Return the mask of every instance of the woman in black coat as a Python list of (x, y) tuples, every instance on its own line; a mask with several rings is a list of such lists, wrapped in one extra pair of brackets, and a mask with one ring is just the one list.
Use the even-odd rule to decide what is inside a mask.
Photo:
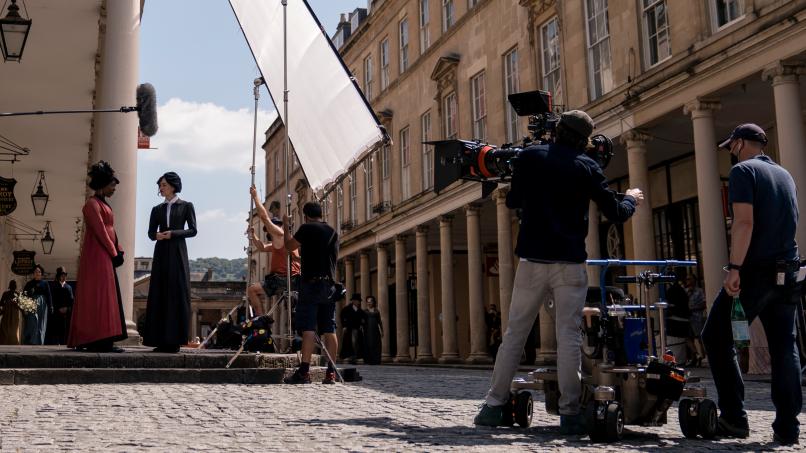
[(159, 194), (165, 198), (164, 202), (152, 208), (148, 233), (150, 239), (156, 241), (153, 257), (146, 314), (146, 321), (142, 344), (155, 347), (154, 352), (177, 353), (181, 345), (188, 342), (191, 310), (190, 303), (190, 276), (185, 238), (194, 237), (197, 233), (194, 207), (192, 203), (181, 200), (177, 195), (182, 189), (181, 179), (175, 172), (168, 172), (158, 179)]

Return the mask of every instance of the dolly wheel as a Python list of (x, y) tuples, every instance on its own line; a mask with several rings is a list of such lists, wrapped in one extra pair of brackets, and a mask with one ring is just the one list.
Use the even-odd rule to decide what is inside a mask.
[(502, 426), (512, 427), (515, 422), (515, 397), (513, 393), (510, 393), (510, 396), (506, 403), (502, 409)]
[(601, 442), (606, 440), (605, 421), (598, 420), (597, 414), (601, 404), (595, 401), (589, 401), (585, 409), (585, 415), (587, 428), (591, 442)]
[(698, 402), (688, 399), (684, 399), (679, 402), (678, 410), (679, 422), (681, 431), (686, 438), (692, 439), (697, 437), (698, 433), (699, 416), (691, 414), (692, 408)]
[(605, 434), (607, 442), (613, 442), (621, 440), (623, 435), (624, 421), (624, 414), (620, 404), (616, 402), (612, 402), (607, 406), (607, 410), (605, 416)]
[(531, 392), (525, 391), (518, 393), (515, 398), (514, 411), (514, 420), (521, 428), (528, 428), (531, 424), (533, 412), (533, 400)]
[(699, 414), (698, 421), (698, 430), (700, 435), (705, 439), (712, 439), (716, 436), (717, 426), (717, 410), (716, 405), (711, 399), (705, 399), (699, 402), (698, 410)]

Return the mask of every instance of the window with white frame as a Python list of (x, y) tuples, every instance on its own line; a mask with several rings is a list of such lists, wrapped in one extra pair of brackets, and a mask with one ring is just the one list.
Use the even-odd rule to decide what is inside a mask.
[(411, 185), (410, 179), (411, 177), (410, 173), (411, 165), (410, 153), (409, 134), (409, 128), (407, 127), (400, 131), (400, 137), (401, 167), (401, 192), (402, 200), (407, 200), (411, 195), (410, 185)]
[(401, 73), (405, 72), (408, 68), (408, 52), (409, 42), (408, 19), (406, 18), (399, 23), (399, 72)]
[(742, 0), (711, 0), (711, 6), (714, 28), (716, 30), (720, 29), (743, 17)]
[(329, 202), (330, 196), (328, 193), (328, 196), (324, 197), (322, 200), (321, 204), (323, 216), (322, 218), (325, 223), (327, 223), (329, 218)]
[(455, 139), (457, 136), (457, 100), (455, 92), (451, 92), (443, 98), (444, 130), (444, 135), (445, 139)]
[(373, 72), (372, 56), (370, 55), (365, 58), (364, 63), (364, 94), (368, 100), (372, 98)]
[(357, 181), (355, 168), (350, 174), (349, 180), (350, 188), (349, 186), (350, 206), (349, 219), (352, 224), (356, 224), (357, 214)]
[(560, 46), (559, 25), (558, 17), (554, 17), (541, 27), (541, 40), (542, 68), (543, 89), (551, 92), (554, 99), (558, 99), (561, 94)]
[(341, 232), (341, 226), (343, 222), (344, 212), (343, 214), (344, 206), (344, 197), (343, 190), (341, 185), (339, 185), (336, 190), (336, 195), (337, 211), (336, 209), (337, 220), (336, 218), (337, 225), (336, 227), (337, 231)]
[(275, 153), (274, 160), (274, 187), (278, 187), (280, 184), (280, 157), (279, 153)]
[(666, 0), (642, 0), (644, 9), (643, 15), (644, 27), (644, 33), (646, 42), (645, 49), (645, 60), (650, 67), (668, 58), (671, 54), (668, 19), (667, 15)]
[(454, 23), (454, 4), (453, 0), (442, 0), (443, 4), (442, 10), (443, 14), (443, 19), (442, 23), (443, 27), (443, 32), (447, 31)]
[(518, 123), (518, 116), (514, 109), (508, 101), (507, 95), (519, 92), (518, 57), (518, 51), (516, 47), (504, 55), (504, 74), (505, 92), (504, 100), (506, 116), (506, 139), (508, 143), (513, 143), (519, 140)]
[(422, 154), (423, 162), (422, 166), (423, 172), (422, 190), (424, 191), (431, 188), (433, 185), (433, 145), (426, 144), (431, 138), (431, 114), (429, 110), (421, 116), (421, 132)]
[(481, 0), (468, 0), (468, 9), (470, 9), (476, 6), (480, 1)]
[(430, 38), (429, 25), (430, 21), (429, 0), (420, 0), (419, 5), (420, 44), (420, 54), (423, 55), (430, 45)]
[(483, 142), (486, 141), (486, 118), (487, 114), (486, 103), (486, 81), (485, 72), (483, 71), (471, 78), (471, 94), (472, 112), (473, 138)]
[(386, 89), (389, 83), (389, 42), (388, 38), (382, 41), (380, 45), (381, 82), (381, 89), (382, 91)]
[(373, 205), (374, 172), (374, 156), (372, 156), (365, 160), (365, 185), (366, 191), (365, 208), (366, 217), (367, 221), (373, 217), (373, 213), (372, 209)]
[(588, 53), (588, 71), (590, 99), (595, 100), (611, 90), (613, 86), (608, 18), (608, 0), (585, 0)]
[(382, 192), (381, 199), (384, 202), (389, 202), (391, 199), (391, 146), (387, 144), (382, 147), (381, 152), (380, 160)]

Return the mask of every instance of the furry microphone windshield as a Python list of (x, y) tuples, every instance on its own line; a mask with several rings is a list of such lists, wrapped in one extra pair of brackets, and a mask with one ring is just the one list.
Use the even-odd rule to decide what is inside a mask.
[(158, 129), (156, 105), (157, 105), (155, 88), (149, 83), (145, 83), (138, 86), (136, 92), (136, 99), (140, 130), (145, 135), (150, 137), (156, 134)]

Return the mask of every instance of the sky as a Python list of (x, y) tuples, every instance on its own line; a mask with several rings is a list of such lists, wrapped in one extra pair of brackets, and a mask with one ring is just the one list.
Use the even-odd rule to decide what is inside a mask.
[[(167, 171), (176, 171), (182, 179), (181, 199), (194, 203), (199, 235), (187, 241), (189, 259), (206, 257), (245, 258), (246, 239), (244, 235), (248, 210), (254, 112), (253, 81), (260, 74), (227, 0), (152, 0), (145, 3), (140, 34), (140, 81), (152, 83), (157, 91), (159, 131), (151, 140), (152, 149), (138, 151), (137, 231), (135, 246), (137, 256), (152, 256), (154, 243), (147, 238), (150, 209), (164, 200), (158, 196), (156, 180)], [(367, 0), (307, 0), (329, 35), (334, 35), (339, 15), (367, 5)], [(256, 184), (261, 194), (265, 186), (262, 143), (263, 134), (276, 116), (276, 110), (264, 85), (261, 89), (258, 112), (258, 138)]]

